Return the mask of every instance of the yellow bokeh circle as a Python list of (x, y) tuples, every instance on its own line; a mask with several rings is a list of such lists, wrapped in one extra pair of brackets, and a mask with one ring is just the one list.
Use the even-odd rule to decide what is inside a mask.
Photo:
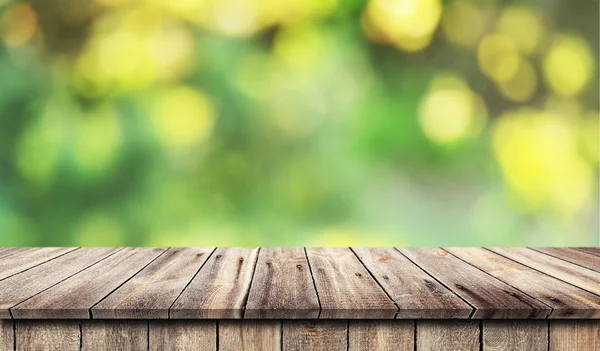
[(478, 62), (481, 70), (485, 75), (497, 82), (503, 82), (507, 81), (513, 77), (519, 68), (519, 62), (520, 58), (517, 46), (509, 37), (496, 33), (485, 36), (482, 40), (478, 48), (477, 55)]

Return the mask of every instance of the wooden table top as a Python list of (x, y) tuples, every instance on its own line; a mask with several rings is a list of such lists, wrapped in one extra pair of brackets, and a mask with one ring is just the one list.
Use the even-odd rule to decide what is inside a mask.
[(0, 248), (0, 318), (5, 319), (268, 319), (497, 319), (565, 319), (569, 318), (600, 319), (600, 248)]

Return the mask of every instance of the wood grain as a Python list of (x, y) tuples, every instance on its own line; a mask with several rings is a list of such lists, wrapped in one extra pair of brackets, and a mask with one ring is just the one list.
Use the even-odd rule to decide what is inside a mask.
[(26, 319), (37, 318), (62, 318), (66, 319), (73, 318), (90, 319), (90, 309), (103, 298), (134, 275), (162, 253), (165, 249), (153, 248), (126, 248), (112, 255), (83, 271), (57, 284), (37, 295), (19, 304), (11, 309), (13, 317)]
[(0, 258), (0, 280), (1, 280), (45, 262), (74, 250), (77, 248), (62, 248), (48, 247), (46, 248), (34, 248), (22, 251), (17, 254), (15, 254)]
[(472, 318), (500, 319), (505, 318), (544, 318), (549, 315), (551, 309), (542, 303), (522, 293), (509, 285), (494, 278), (441, 249), (433, 248), (398, 249), (406, 256), (468, 302), (476, 308)]
[(347, 341), (348, 323), (345, 321), (333, 321), (313, 320), (297, 321), (285, 320), (283, 323), (283, 350), (288, 351), (319, 350), (338, 351), (343, 351), (347, 350)]
[(533, 250), (544, 253), (557, 258), (576, 264), (595, 271), (600, 273), (600, 258), (595, 255), (577, 250), (569, 248), (532, 248)]
[(15, 321), (16, 333), (16, 351), (45, 350), (76, 351), (80, 350), (80, 321)]
[(258, 254), (258, 248), (218, 248), (209, 259), (183, 292), (170, 309), (170, 318), (242, 318), (244, 305), (248, 294)]
[(300, 248), (262, 248), (259, 255), (246, 306), (244, 318), (257, 318), (262, 319), (277, 318), (288, 319), (317, 318), (319, 314), (319, 304), (304, 249)]
[(544, 273), (597, 294), (600, 294), (600, 273), (582, 267), (560, 259), (543, 254), (527, 248), (489, 248), (490, 250)]
[(600, 296), (591, 293), (523, 265), (483, 248), (444, 248), (449, 252), (476, 267), (537, 299), (553, 308), (550, 318), (600, 318)]
[(0, 248), (0, 258), (3, 258), (11, 255), (18, 254), (22, 254), (29, 251), (33, 251), (38, 249), (39, 248), (23, 247), (4, 247)]
[(14, 325), (12, 320), (0, 320), (0, 350), (14, 350), (14, 333), (13, 331)]
[(241, 321), (229, 320), (227, 321), (220, 321), (218, 327), (218, 340), (219, 350), (230, 351), (274, 351), (281, 350), (281, 321), (257, 321)]
[(415, 330), (413, 321), (406, 320), (398, 321), (389, 321), (385, 320), (377, 321), (350, 321), (348, 335), (349, 351), (414, 351), (414, 336)]
[(475, 321), (456, 321), (446, 320), (442, 321), (436, 320), (421, 320), (416, 322), (417, 334), (416, 338), (417, 342), (417, 351), (427, 351), (431, 350), (442, 351), (454, 351), (458, 350), (465, 351), (480, 351), (480, 339), (479, 341), (480, 332), (479, 323)]
[(139, 319), (156, 319), (169, 317), (169, 308), (205, 262), (215, 248), (171, 248), (103, 300), (92, 309), (92, 316), (96, 319), (128, 318)]
[(0, 318), (11, 318), (9, 308), (18, 304), (48, 288), (77, 273), (118, 251), (118, 248), (82, 248), (70, 252), (66, 254), (0, 281)]
[(361, 318), (393, 319), (398, 309), (349, 248), (306, 248), (308, 257), (321, 306), (320, 319)]
[(548, 351), (548, 321), (483, 321), (482, 331), (483, 329), (483, 350), (488, 351)]
[(600, 247), (575, 247), (573, 249), (591, 254), (596, 256), (600, 256)]
[(118, 321), (112, 320), (84, 320), (82, 323), (82, 351), (112, 351), (116, 350), (123, 351), (135, 351), (148, 349), (148, 322), (141, 320)]
[(169, 350), (186, 351), (215, 351), (217, 346), (217, 332), (216, 321), (188, 320), (171, 320), (167, 321), (153, 320), (149, 322), (149, 346), (151, 351), (165, 351)]
[(580, 320), (578, 321), (550, 321), (550, 351), (600, 351), (600, 321), (594, 320)]
[(363, 263), (394, 301), (399, 308), (396, 318), (410, 319), (429, 318), (469, 318), (473, 309), (450, 290), (446, 288), (393, 248), (352, 248)]

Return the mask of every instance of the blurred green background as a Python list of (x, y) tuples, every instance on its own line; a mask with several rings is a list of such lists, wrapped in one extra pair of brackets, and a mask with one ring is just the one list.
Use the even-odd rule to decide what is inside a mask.
[(50, 245), (225, 246), (468, 245), (570, 245), (594, 246), (599, 244), (598, 172), (599, 168), (598, 1), (580, 0), (129, 0), (0, 0), (0, 246)]

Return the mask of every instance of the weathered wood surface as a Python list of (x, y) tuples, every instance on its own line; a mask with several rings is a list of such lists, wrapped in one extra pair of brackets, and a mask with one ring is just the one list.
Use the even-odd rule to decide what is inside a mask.
[(170, 312), (171, 318), (242, 318), (243, 310), (247, 298), (255, 267), (259, 248), (218, 248), (209, 259), (204, 266), (172, 306)]
[[(47, 350), (74, 351), (80, 351), (80, 323), (77, 321), (54, 321), (50, 322), (42, 321), (15, 321), (16, 351)], [(14, 348), (9, 348), (5, 350), (11, 350)]]
[(553, 308), (549, 318), (600, 318), (600, 296), (591, 293), (523, 265), (483, 248), (446, 248), (445, 250), (496, 278), (522, 291)]
[(172, 321), (152, 320), (149, 324), (149, 349), (152, 351), (173, 350), (184, 351), (215, 351), (217, 347), (217, 321), (195, 320), (176, 320)]
[(148, 321), (139, 320), (127, 321), (125, 324), (119, 321), (103, 320), (87, 320), (82, 322), (81, 329), (81, 351), (111, 351), (115, 350), (124, 351), (135, 351), (148, 349)]
[(59, 283), (12, 308), (11, 312), (14, 318), (90, 318), (90, 309), (98, 302), (164, 252), (164, 249), (150, 248), (128, 248), (121, 250), (87, 269)]
[(399, 249), (403, 254), (464, 299), (471, 305), (476, 308), (472, 318), (486, 318), (490, 319), (503, 318), (546, 318), (550, 313), (551, 309), (546, 305), (536, 300), (505, 283), (491, 277), (487, 274), (443, 250), (434, 248)]
[(192, 278), (200, 269), (214, 248), (171, 248), (99, 303), (92, 310), (92, 316), (96, 319), (124, 318), (143, 319), (169, 318), (169, 309), (174, 302)]
[(319, 303), (310, 271), (306, 254), (303, 248), (262, 248), (257, 263), (245, 310), (244, 318), (284, 318), (317, 318), (319, 314)]
[(307, 320), (303, 321), (283, 321), (283, 350), (290, 351), (317, 350), (344, 351), (348, 349), (347, 341), (348, 327), (348, 322), (344, 321), (332, 321)]
[(14, 343), (14, 330), (13, 332), (14, 325), (14, 321), (8, 320), (0, 320), (0, 350), (12, 350)]
[(588, 248), (582, 247), (575, 247), (573, 249), (591, 254), (596, 256), (600, 256), (600, 247), (586, 247)]
[(483, 321), (482, 332), (483, 350), (490, 351), (548, 351), (548, 321), (496, 321)]
[(600, 351), (600, 321), (587, 321), (578, 321), (574, 323), (569, 321), (550, 321), (549, 351)]
[(264, 320), (260, 321), (220, 321), (218, 327), (218, 346), (219, 350), (236, 351), (246, 351), (281, 350), (281, 340), (282, 330), (281, 321), (273, 320)]
[(65, 248), (0, 248), (0, 319), (212, 319), (443, 319), (600, 318), (600, 256), (596, 255), (597, 248), (413, 248), (405, 249), (383, 248)]
[(325, 319), (336, 318), (378, 318), (389, 319), (395, 316), (397, 308), (387, 295), (369, 273), (350, 249), (346, 248), (307, 248), (307, 253), (321, 306), (321, 318)]
[(478, 322), (474, 321), (456, 321), (424, 320), (416, 322), (416, 330), (417, 350), (455, 351), (457, 350), (466, 351), (480, 351), (480, 326)]
[(348, 351), (410, 351), (414, 350), (414, 322), (409, 320), (395, 321), (380, 320), (378, 321), (365, 320), (355, 321), (349, 321), (348, 340)]
[(355, 252), (361, 261), (390, 296), (399, 308), (397, 318), (409, 319), (414, 318), (468, 318), (474, 309), (466, 303), (455, 294), (437, 281), (393, 248), (353, 248)]

